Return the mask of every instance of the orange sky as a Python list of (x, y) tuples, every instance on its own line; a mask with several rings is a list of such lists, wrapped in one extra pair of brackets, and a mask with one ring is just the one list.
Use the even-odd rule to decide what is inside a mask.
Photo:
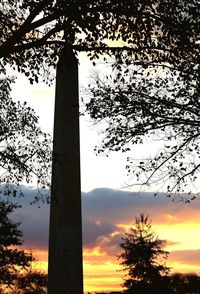
[[(140, 196), (136, 199), (133, 195), (133, 206), (126, 202), (131, 199), (129, 193), (123, 192), (124, 208), (122, 203), (118, 203), (119, 211), (116, 211), (116, 204), (122, 196), (118, 197), (118, 191), (107, 189), (98, 189), (84, 196), (90, 198), (91, 203), (92, 196), (97, 204), (96, 208), (94, 207), (85, 212), (85, 205), (83, 205), (83, 218), (87, 217), (91, 222), (86, 222), (83, 234), (85, 242), (84, 251), (84, 288), (85, 292), (90, 291), (108, 291), (121, 290), (122, 278), (124, 273), (120, 271), (119, 261), (116, 259), (116, 255), (120, 253), (119, 243), (124, 233), (130, 226), (133, 222), (134, 217), (140, 213), (149, 214), (150, 219), (152, 219), (152, 227), (159, 237), (159, 238), (167, 241), (166, 249), (170, 252), (167, 265), (172, 267), (172, 271), (185, 272), (195, 272), (200, 274), (200, 216), (199, 212), (200, 206), (199, 200), (190, 204), (177, 203), (173, 203), (163, 198), (154, 199), (147, 195)], [(40, 260), (37, 266), (47, 270), (47, 249), (39, 250), (36, 249), (31, 252)], [(115, 197), (116, 201), (113, 206), (108, 209), (106, 201), (113, 201), (112, 197)], [(102, 198), (102, 208), (97, 205), (101, 196)], [(101, 210), (104, 205), (107, 207), (107, 214)], [(96, 228), (91, 226), (92, 221)], [(98, 228), (101, 232), (97, 235)], [(129, 210), (132, 210), (132, 217)], [(95, 231), (95, 236), (92, 231)]]
[[(186, 272), (193, 272), (200, 273), (200, 225), (196, 222), (188, 224), (157, 224), (154, 226), (160, 237), (167, 239), (172, 243), (165, 248), (171, 252), (169, 256), (167, 265), (173, 268), (173, 271)], [(121, 288), (123, 272), (119, 271), (121, 268), (115, 256), (118, 252), (112, 248), (107, 252), (104, 251), (103, 245), (102, 246), (84, 250), (84, 287), (85, 291), (103, 291), (120, 290)], [(47, 270), (47, 261), (48, 255), (47, 250), (32, 250), (32, 252), (37, 258), (39, 260), (35, 266), (45, 271)], [(102, 240), (103, 244), (106, 240)]]

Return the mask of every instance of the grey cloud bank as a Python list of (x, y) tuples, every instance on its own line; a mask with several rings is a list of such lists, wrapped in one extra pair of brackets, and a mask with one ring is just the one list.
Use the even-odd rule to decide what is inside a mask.
[[(116, 254), (118, 249), (118, 245), (124, 232), (118, 225), (120, 224), (131, 223), (134, 221), (134, 217), (140, 213), (148, 214), (153, 221), (153, 224), (166, 222), (165, 215), (170, 214), (176, 217), (179, 221), (184, 220), (187, 213), (192, 215), (199, 214), (200, 206), (200, 201), (195, 201), (190, 204), (174, 203), (163, 195), (153, 196), (153, 193), (139, 193), (108, 189), (109, 188), (99, 188), (86, 193), (82, 192), (83, 230), (83, 243), (86, 248), (91, 248), (96, 246), (100, 246), (102, 250), (110, 254)], [(22, 222), (20, 227), (24, 235), (24, 246), (30, 248), (47, 249), (48, 245), (49, 205), (40, 203), (40, 208), (36, 205), (30, 205), (30, 203), (37, 192), (28, 187), (23, 187), (24, 197), (20, 198), (16, 198), (12, 201), (22, 205), (22, 208), (15, 211), (12, 217), (16, 221)], [(174, 257), (180, 258), (181, 252), (174, 253)], [(187, 252), (183, 252), (186, 259)]]

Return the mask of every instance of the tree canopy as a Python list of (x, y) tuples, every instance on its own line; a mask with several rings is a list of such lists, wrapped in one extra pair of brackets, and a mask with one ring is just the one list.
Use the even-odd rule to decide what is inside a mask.
[[(191, 64), (195, 64), (198, 57), (199, 47), (197, 43), (199, 40), (199, 12), (198, 1), (194, 0), (189, 2), (185, 0), (173, 1), (148, 1), (142, 0), (134, 1), (130, 0), (122, 1), (107, 0), (97, 1), (63, 0), (51, 1), (44, 0), (14, 1), (3, 0), (0, 7), (1, 15), (0, 27), (2, 32), (2, 36), (0, 42), (0, 56), (4, 65), (8, 63), (13, 66), (17, 66), (18, 70), (25, 73), (27, 76), (31, 75), (30, 80), (34, 78), (37, 82), (38, 75), (44, 68), (40, 65), (45, 61), (48, 66), (54, 66), (57, 60), (58, 54), (65, 44), (77, 50), (90, 51), (94, 52), (93, 57), (97, 57), (98, 54), (109, 49), (114, 51), (120, 65), (122, 58), (121, 52), (124, 52), (123, 56), (127, 62), (133, 61), (151, 63), (169, 62), (180, 69), (186, 70)], [(120, 47), (114, 42), (119, 40)]]
[[(105, 132), (106, 139), (103, 144), (103, 149), (127, 150), (127, 144), (142, 143), (144, 137), (158, 135), (164, 137), (167, 142), (163, 150), (153, 157), (134, 165), (134, 172), (141, 184), (149, 184), (160, 179), (165, 181), (165, 188), (170, 196), (173, 192), (181, 193), (188, 185), (188, 181), (194, 181), (199, 168), (199, 146), (198, 142), (199, 126), (198, 118), (199, 108), (199, 93), (200, 9), (198, 0), (157, 1), (133, 0), (118, 1), (110, 0), (95, 1), (65, 0), (45, 0), (13, 1), (3, 0), (0, 5), (0, 26), (2, 34), (0, 41), (0, 56), (1, 67), (4, 71), (8, 65), (26, 75), (31, 83), (40, 79), (51, 81), (52, 68), (54, 68), (61, 52), (65, 46), (72, 48), (75, 52), (86, 51), (91, 59), (97, 59), (105, 53), (114, 58), (112, 83), (107, 82), (103, 86), (97, 81), (97, 87), (92, 89), (93, 97), (87, 107), (88, 112), (95, 121), (104, 120), (108, 122)], [(128, 171), (134, 163), (131, 159), (128, 165)], [(186, 154), (192, 155), (188, 160)], [(157, 170), (162, 172), (157, 176)]]

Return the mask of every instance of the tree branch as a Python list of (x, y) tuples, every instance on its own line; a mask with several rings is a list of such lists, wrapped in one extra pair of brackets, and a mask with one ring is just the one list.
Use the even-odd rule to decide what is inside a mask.
[(197, 166), (190, 171), (186, 173), (180, 177), (179, 178), (175, 184), (170, 190), (171, 194), (175, 188), (187, 177), (190, 175), (191, 175), (197, 170), (200, 168), (200, 162)]
[(149, 181), (153, 176), (156, 172), (158, 170), (168, 161), (183, 148), (186, 144), (195, 138), (200, 136), (200, 133), (198, 133), (190, 137), (182, 144), (168, 157), (159, 165), (158, 165), (147, 179), (146, 183), (146, 185)]
[(14, 45), (20, 41), (22, 36), (24, 36), (28, 31), (29, 33), (29, 28), (31, 23), (35, 18), (49, 2), (48, 0), (43, 0), (43, 1), (38, 3), (38, 4), (35, 8), (28, 16), (22, 25), (14, 32), (13, 32), (12, 36), (1, 45), (0, 50), (0, 57), (3, 57), (8, 55), (8, 54), (13, 52), (13, 49)]

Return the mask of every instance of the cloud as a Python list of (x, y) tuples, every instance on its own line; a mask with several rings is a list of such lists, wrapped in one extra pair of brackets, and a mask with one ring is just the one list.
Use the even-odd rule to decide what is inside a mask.
[(103, 236), (98, 239), (98, 244), (101, 250), (101, 252), (105, 253), (108, 255), (113, 256), (117, 256), (120, 252), (121, 251), (120, 244), (122, 242), (122, 238), (124, 234), (124, 232), (119, 232), (113, 235), (107, 236)]
[(194, 218), (200, 219), (199, 213), (200, 205), (200, 201), (194, 201), (189, 204), (186, 204), (177, 202), (173, 202), (163, 194), (159, 194), (154, 198), (154, 193), (142, 192), (140, 193), (109, 189), (107, 188), (101, 188), (99, 189), (95, 189), (87, 193), (83, 193), (82, 202), (83, 215), (90, 219), (102, 220), (114, 223), (129, 223), (134, 222), (135, 216), (141, 213), (147, 214), (153, 219), (153, 223), (178, 223), (187, 221), (187, 219), (191, 218), (191, 210)]
[(83, 243), (85, 247), (87, 247), (98, 246), (99, 244), (98, 240), (103, 237), (109, 236), (111, 234), (116, 231), (117, 227), (110, 223), (104, 222), (96, 222), (86, 219), (88, 218), (83, 218)]
[(134, 192), (129, 192), (117, 190), (108, 189), (104, 188), (100, 188), (87, 193), (83, 193), (83, 199), (82, 203), (83, 215), (87, 215), (88, 218), (93, 219), (103, 219), (106, 221), (118, 222), (125, 221), (130, 221), (130, 217), (133, 219), (136, 214), (146, 207), (153, 207), (152, 200), (154, 201), (151, 192), (147, 195), (150, 196), (145, 198), (138, 194)]
[[(188, 223), (194, 220), (200, 220), (199, 210), (200, 208), (200, 201), (195, 201), (189, 204), (177, 203), (173, 203), (163, 195), (153, 196), (153, 193), (138, 193), (102, 188), (93, 190), (87, 193), (82, 193), (83, 237), (83, 243), (85, 248), (89, 250), (93, 248), (98, 247), (101, 252), (111, 256), (116, 256), (120, 251), (119, 244), (124, 233), (124, 228), (119, 224), (133, 224), (135, 216), (141, 213), (148, 214), (152, 221), (152, 225), (157, 224), (171, 224)], [(23, 187), (25, 196), (21, 198), (16, 198), (12, 201), (22, 204), (22, 208), (15, 211), (12, 217), (16, 221), (22, 222), (20, 228), (23, 232), (25, 241), (24, 246), (30, 248), (47, 249), (48, 245), (49, 205), (41, 204), (39, 209), (36, 205), (29, 205), (38, 192), (28, 187)], [(199, 262), (200, 258), (199, 250), (195, 251), (188, 251), (174, 251), (169, 255), (171, 259), (176, 259), (185, 262)], [(175, 240), (166, 242), (167, 246), (173, 245), (177, 242)]]
[(39, 206), (35, 204), (29, 205), (34, 199), (34, 197), (38, 195), (38, 191), (29, 187), (22, 186), (22, 190), (25, 196), (21, 197), (11, 198), (1, 197), (2, 200), (12, 200), (13, 203), (17, 203), (22, 206), (22, 207), (15, 210), (10, 217), (16, 222), (21, 222), (19, 228), (23, 233), (23, 240), (24, 242), (23, 247), (42, 249), (47, 249), (48, 243), (48, 238), (49, 212), (49, 205), (42, 203), (41, 202)]
[(176, 242), (169, 240), (164, 240), (164, 247), (168, 247), (176, 245), (180, 245), (180, 242)]
[(176, 261), (183, 264), (188, 264), (193, 265), (200, 266), (200, 249), (195, 249), (197, 250), (178, 250), (170, 252), (170, 254), (168, 260), (171, 261), (175, 262)]

